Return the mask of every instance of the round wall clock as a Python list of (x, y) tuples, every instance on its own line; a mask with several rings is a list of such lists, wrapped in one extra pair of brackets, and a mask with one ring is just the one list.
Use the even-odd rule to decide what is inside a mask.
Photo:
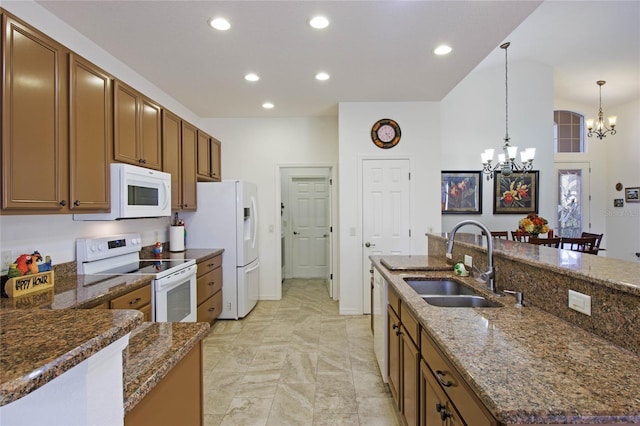
[(371, 137), (374, 144), (380, 148), (387, 149), (394, 147), (399, 143), (401, 136), (401, 131), (397, 122), (391, 119), (379, 119), (373, 126), (371, 130)]

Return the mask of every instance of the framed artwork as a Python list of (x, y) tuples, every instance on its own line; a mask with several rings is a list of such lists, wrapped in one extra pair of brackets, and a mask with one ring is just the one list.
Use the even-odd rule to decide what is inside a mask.
[(441, 210), (442, 214), (482, 214), (482, 171), (441, 171)]
[(628, 202), (640, 202), (640, 187), (626, 187), (625, 190), (625, 201)]
[(614, 199), (614, 207), (622, 207), (624, 206), (624, 202), (622, 198), (618, 198), (620, 199)]
[(499, 171), (495, 171), (494, 178), (493, 214), (517, 214), (538, 213), (538, 195), (539, 171), (530, 171), (526, 173), (513, 173), (509, 176), (505, 176)]

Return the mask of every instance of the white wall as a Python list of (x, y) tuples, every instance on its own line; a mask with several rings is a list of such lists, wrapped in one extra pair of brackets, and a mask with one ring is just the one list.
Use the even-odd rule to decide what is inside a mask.
[(222, 179), (239, 179), (256, 182), (258, 186), (259, 215), (260, 289), (260, 300), (280, 299), (281, 282), (279, 243), (281, 226), (279, 201), (280, 195), (278, 166), (327, 165), (337, 166), (338, 156), (338, 124), (335, 117), (320, 117), (316, 118), (277, 118), (257, 119), (247, 118), (225, 119), (205, 119), (202, 124), (214, 135), (222, 141)]
[(603, 209), (606, 222), (606, 236), (608, 237), (607, 256), (636, 262), (640, 260), (634, 253), (640, 253), (640, 203), (625, 203), (623, 208), (613, 208), (613, 198), (624, 198), (624, 192), (615, 191), (615, 184), (619, 182), (625, 187), (640, 187), (640, 93), (639, 98), (632, 102), (623, 105), (603, 106), (605, 114), (615, 114), (618, 118), (617, 134), (603, 139), (607, 154), (607, 170), (605, 208)]
[[(363, 158), (410, 158), (412, 171), (412, 211), (411, 222), (412, 236), (411, 249), (413, 254), (426, 254), (426, 231), (440, 232), (439, 192), (440, 178), (440, 123), (438, 103), (426, 102), (392, 103), (355, 103), (345, 102), (339, 104), (339, 146), (340, 260), (339, 274), (340, 280), (340, 314), (359, 314), (363, 312), (363, 268), (360, 178), (361, 162)], [(371, 126), (380, 118), (396, 119), (401, 128), (402, 138), (398, 145), (391, 149), (381, 150), (373, 144), (370, 137)], [(351, 236), (351, 229), (355, 229), (355, 236)]]
[[(479, 66), (460, 82), (441, 102), (442, 155), (440, 164), (443, 170), (482, 170), (480, 154), (485, 148), (494, 148), (497, 153), (504, 143), (505, 125), (505, 94), (504, 66), (484, 68)], [(539, 170), (539, 214), (551, 222), (555, 216), (555, 201), (551, 189), (554, 181), (553, 148), (553, 86), (552, 69), (545, 65), (529, 61), (509, 63), (509, 133), (511, 145), (521, 148), (536, 147), (534, 170)], [(493, 214), (494, 180), (483, 179), (483, 209), (481, 215), (461, 215), (451, 214), (442, 216), (442, 229), (447, 232), (459, 221), (469, 219), (479, 220), (494, 230), (514, 230), (524, 214)], [(500, 48), (489, 55), (504, 54)], [(480, 233), (473, 227), (462, 231)]]

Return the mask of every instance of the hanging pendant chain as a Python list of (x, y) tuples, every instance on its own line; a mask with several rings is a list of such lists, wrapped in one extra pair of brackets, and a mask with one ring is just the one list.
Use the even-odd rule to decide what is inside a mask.
[(504, 48), (505, 52), (505, 144), (509, 145), (508, 124), (508, 64), (507, 51), (508, 45)]

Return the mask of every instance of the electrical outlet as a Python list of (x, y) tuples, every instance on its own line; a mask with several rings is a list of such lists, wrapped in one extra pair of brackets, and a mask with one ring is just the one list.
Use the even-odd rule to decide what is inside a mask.
[(472, 267), (473, 265), (472, 260), (472, 256), (466, 255), (464, 255), (464, 264), (465, 266)]
[(569, 308), (585, 314), (591, 316), (591, 296), (577, 292), (572, 290), (568, 290), (568, 306)]

